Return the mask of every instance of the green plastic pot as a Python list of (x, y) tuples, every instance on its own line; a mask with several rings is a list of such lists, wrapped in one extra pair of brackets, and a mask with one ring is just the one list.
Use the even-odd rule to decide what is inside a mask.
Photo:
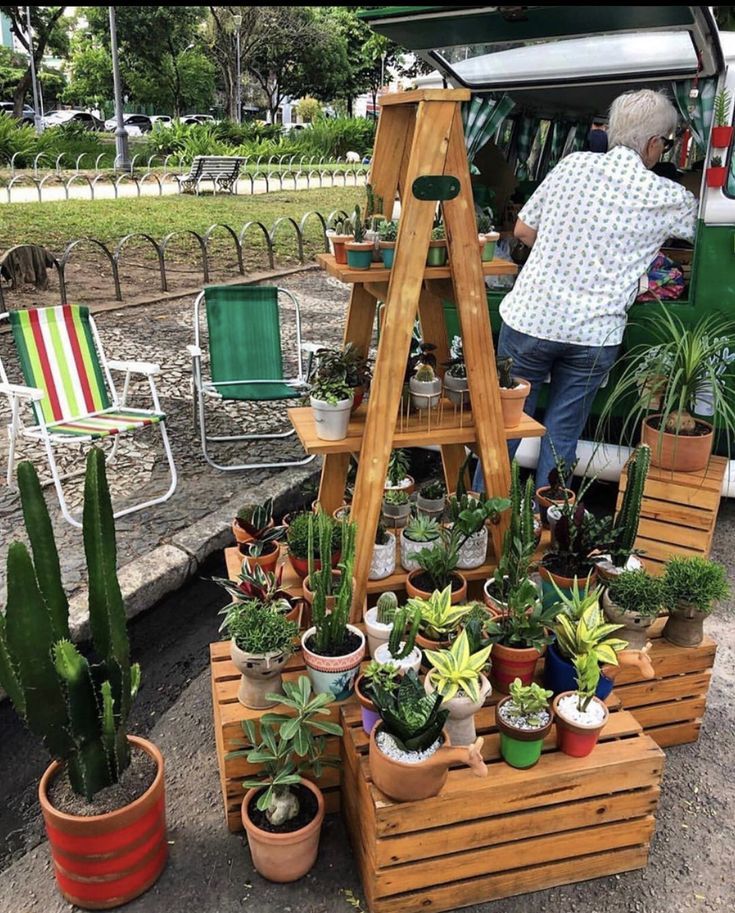
[(353, 269), (369, 269), (373, 263), (372, 258), (374, 247), (372, 243), (365, 243), (358, 246), (358, 242), (349, 242), (345, 245), (347, 258), (347, 265)]
[(503, 758), (509, 765), (519, 769), (526, 769), (535, 765), (540, 758), (544, 740), (549, 733), (553, 722), (553, 714), (549, 708), (550, 719), (548, 724), (541, 729), (531, 730), (520, 730), (511, 726), (500, 717), (500, 708), (507, 702), (513, 700), (509, 695), (500, 701), (496, 709), (496, 725), (500, 733), (500, 751)]
[(483, 262), (488, 262), (493, 260), (495, 256), (495, 251), (497, 242), (493, 240), (494, 241), (486, 241), (481, 251), (481, 258)]
[(446, 265), (448, 252), (445, 239), (436, 241), (431, 241), (427, 254), (427, 266), (442, 266)]

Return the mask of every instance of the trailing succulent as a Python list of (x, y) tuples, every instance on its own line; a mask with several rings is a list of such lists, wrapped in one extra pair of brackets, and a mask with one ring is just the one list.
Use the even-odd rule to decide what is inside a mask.
[(430, 748), (440, 737), (449, 712), (446, 708), (441, 707), (443, 699), (437, 692), (431, 695), (427, 694), (413, 670), (409, 670), (402, 679), (397, 690), (389, 691), (379, 686), (373, 686), (373, 702), (383, 722), (383, 730), (392, 736), (399, 748), (406, 752), (419, 752)]
[(88, 575), (90, 628), (97, 662), (89, 662), (69, 640), (68, 604), (61, 578), (58, 554), (46, 505), (36, 471), (29, 461), (18, 464), (18, 479), (25, 524), (34, 560), (22, 542), (12, 542), (7, 559), (7, 606), (5, 615), (0, 614), (0, 682), (19, 714), (54, 758), (65, 763), (73, 790), (90, 800), (99, 790), (116, 783), (130, 762), (127, 725), (130, 708), (140, 683), (140, 667), (130, 662), (125, 610), (117, 578), (114, 520), (106, 477), (104, 452), (96, 447), (87, 454), (83, 515), (83, 536)]

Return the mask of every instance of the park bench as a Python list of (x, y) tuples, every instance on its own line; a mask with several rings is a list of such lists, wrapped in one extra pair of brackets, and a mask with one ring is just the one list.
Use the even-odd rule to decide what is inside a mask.
[(194, 157), (188, 174), (176, 176), (180, 193), (193, 192), (199, 195), (202, 181), (212, 181), (214, 193), (218, 190), (232, 193), (236, 192), (236, 187), (242, 160), (239, 156), (223, 156), (201, 155)]

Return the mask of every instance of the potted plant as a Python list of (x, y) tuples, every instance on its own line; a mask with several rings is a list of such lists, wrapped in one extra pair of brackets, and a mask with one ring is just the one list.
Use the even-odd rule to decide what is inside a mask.
[(383, 579), (394, 573), (396, 566), (396, 538), (394, 534), (386, 529), (383, 522), (379, 520), (376, 533), (368, 579), (373, 580)]
[(715, 97), (713, 115), (714, 113), (714, 123), (712, 129), (712, 136), (711, 145), (715, 148), (725, 148), (729, 147), (732, 137), (733, 127), (728, 125), (730, 102), (730, 94), (726, 89), (722, 89)]
[[(555, 459), (556, 465), (548, 474), (548, 485), (538, 488), (535, 494), (543, 525), (548, 528), (547, 510), (553, 504), (561, 507), (567, 503), (574, 504), (577, 496), (574, 491), (566, 487), (565, 481), (570, 472), (567, 468), (564, 460), (557, 456)], [(574, 467), (570, 470), (573, 472)]]
[(354, 229), (354, 235), (353, 239), (345, 242), (345, 248), (348, 266), (352, 269), (369, 269), (372, 265), (374, 242), (365, 238), (365, 228), (361, 216), (359, 204), (355, 208), (353, 221)]
[(444, 224), (441, 221), (432, 228), (431, 237), (427, 254), (427, 266), (440, 267), (446, 265), (448, 251)]
[(232, 524), (233, 533), (238, 544), (245, 543), (259, 538), (265, 530), (274, 526), (273, 516), (272, 518), (273, 499), (269, 498), (262, 504), (248, 504), (239, 510)]
[(320, 348), (316, 354), (318, 362), (314, 377), (319, 380), (343, 380), (353, 393), (353, 413), (361, 404), (365, 394), (369, 389), (372, 377), (370, 362), (352, 342), (348, 342), (341, 348)]
[(384, 215), (376, 215), (370, 216), (366, 211), (366, 226), (369, 225), (365, 230), (365, 240), (370, 242), (373, 245), (372, 250), (372, 262), (382, 263), (382, 258), (379, 245), (380, 231), (380, 227), (385, 220)]
[(358, 677), (355, 682), (355, 695), (361, 707), (361, 713), (363, 729), (366, 734), (370, 735), (372, 729), (379, 719), (379, 715), (375, 707), (372, 688), (374, 683), (387, 691), (397, 690), (400, 683), (401, 675), (399, 667), (392, 663), (383, 664), (372, 661)]
[(249, 541), (242, 543), (238, 546), (239, 551), (243, 556), (243, 565), (252, 571), (256, 567), (260, 567), (264, 571), (270, 573), (275, 572), (280, 552), (279, 542), (285, 537), (286, 529), (282, 526), (276, 526), (270, 525), (260, 528), (251, 523), (251, 530), (254, 536)]
[(415, 483), (413, 477), (408, 472), (410, 465), (408, 452), (404, 449), (393, 449), (390, 455), (387, 468), (387, 476), (383, 487), (386, 491), (397, 489), (404, 491), (409, 495), (414, 491)]
[(727, 179), (727, 169), (723, 164), (722, 156), (716, 155), (711, 156), (710, 165), (706, 170), (706, 181), (707, 187), (716, 189), (724, 186)]
[(561, 515), (555, 524), (554, 535), (555, 540), (553, 548), (545, 553), (539, 564), (544, 601), (547, 605), (555, 601), (555, 592), (559, 588), (568, 592), (581, 580), (586, 580), (587, 588), (594, 588), (597, 581), (597, 569), (594, 555), (606, 541), (611, 522), (610, 518), (597, 519), (586, 509), (580, 500), (575, 504), (565, 504), (561, 509)]
[(433, 367), (427, 364), (420, 364), (416, 369), (415, 375), (409, 380), (409, 388), (413, 407), (418, 411), (437, 408), (441, 397), (442, 383), (441, 378), (437, 377)]
[(312, 612), (313, 625), (302, 636), (301, 642), (304, 660), (316, 693), (331, 693), (338, 700), (344, 700), (352, 694), (355, 679), (365, 652), (365, 637), (360, 629), (348, 623), (352, 602), (356, 526), (353, 522), (342, 521), (341, 543), (342, 553), (338, 567), (340, 575), (332, 609), (328, 612), (327, 599), (332, 587), (332, 568), (323, 566), (317, 571), (314, 560), (318, 544), (318, 554), (325, 554), (332, 542), (332, 518), (320, 512), (311, 521), (309, 527), (309, 579), (313, 593)]
[(477, 219), (478, 240), (479, 240), (481, 252), (481, 260), (485, 262), (493, 261), (495, 254), (495, 248), (500, 236), (498, 232), (494, 230), (491, 211), (486, 210), (479, 210), (476, 215)]
[(449, 500), (450, 527), (463, 541), (458, 550), (457, 567), (463, 570), (477, 568), (484, 564), (487, 558), (488, 533), (487, 523), (497, 524), (503, 511), (507, 510), (511, 503), (509, 499), (493, 497), (484, 501), (468, 494), (458, 497), (454, 496)]
[(459, 559), (459, 551), (470, 536), (464, 535), (456, 524), (452, 531), (441, 530), (440, 541), (431, 548), (423, 548), (415, 555), (419, 568), (410, 572), (406, 580), (406, 591), (409, 596), (427, 599), (436, 590), (442, 591), (449, 587), (451, 595), (451, 602), (457, 604), (465, 601), (467, 592), (467, 579), (457, 570)]
[(284, 694), (278, 698), (292, 713), (268, 713), (263, 715), (258, 729), (252, 720), (243, 721), (243, 727), (252, 748), (229, 753), (228, 758), (245, 756), (249, 764), (262, 766), (258, 773), (242, 782), (247, 791), (242, 803), (241, 818), (246, 831), (253, 864), (261, 876), (277, 883), (291, 882), (303, 877), (313, 866), (316, 860), (325, 808), (323, 795), (319, 787), (303, 775), (310, 770), (315, 777), (321, 776), (323, 765), (338, 765), (339, 759), (325, 756), (326, 735), (341, 736), (342, 727), (322, 717), (330, 714), (328, 706), (334, 699), (327, 693), (312, 695), (309, 679), (303, 675), (295, 682), (284, 682)]
[(345, 245), (354, 238), (354, 232), (349, 218), (345, 216), (343, 220), (337, 220), (334, 225), (334, 234), (331, 238), (331, 243), (333, 248), (336, 263), (342, 265), (347, 265), (347, 258)]
[[(621, 629), (623, 625), (606, 623), (599, 603), (600, 589), (590, 589), (583, 595), (576, 583), (570, 596), (557, 588), (559, 601), (553, 609), (557, 613), (553, 624), (556, 640), (548, 647), (544, 667), (544, 685), (556, 694), (572, 690), (574, 686), (574, 658), (587, 653), (594, 655), (600, 666), (607, 665), (616, 666), (618, 662), (617, 654), (625, 650), (628, 642), (613, 635)], [(600, 673), (596, 682), (596, 695), (603, 700), (608, 697), (613, 687), (613, 680)]]
[(663, 637), (677, 646), (698, 646), (703, 640), (703, 621), (712, 612), (715, 603), (728, 597), (730, 592), (725, 568), (719, 563), (697, 556), (684, 557), (673, 557), (667, 562), (662, 580), (664, 602), (669, 614), (662, 633)]
[(311, 388), (310, 399), (317, 436), (322, 440), (335, 441), (343, 440), (347, 437), (348, 427), (354, 399), (353, 391), (348, 385), (344, 379), (317, 379)]
[(394, 592), (388, 591), (381, 594), (375, 606), (365, 610), (364, 619), (370, 655), (374, 658), (376, 650), (380, 645), (388, 642), (393, 622), (398, 606), (398, 599)]
[(240, 603), (236, 603), (219, 612), (225, 616), (219, 630), (226, 630), (231, 639), (231, 659), (241, 675), (238, 697), (240, 703), (252, 709), (266, 709), (278, 702), (266, 697), (267, 693), (281, 694), (281, 673), (293, 652), (293, 641), (298, 632), (298, 624), (286, 619), (285, 615), (263, 607), (256, 599)]
[[(654, 319), (642, 319), (640, 325), (646, 332), (647, 343), (628, 349), (617, 382), (608, 394), (597, 427), (597, 436), (608, 434), (615, 419), (616, 439), (631, 445), (640, 428), (641, 441), (650, 447), (652, 465), (675, 471), (698, 472), (707, 467), (713, 444), (713, 425), (696, 414), (701, 409), (704, 392), (708, 403), (707, 413), (716, 416), (718, 429), (729, 449), (735, 426), (735, 407), (730, 367), (735, 349), (735, 334), (731, 320), (721, 315), (706, 314), (693, 325), (688, 325), (668, 309), (659, 308)], [(659, 408), (652, 416), (648, 399), (640, 397), (640, 388), (651, 379), (666, 377), (665, 389), (659, 388)], [(622, 426), (619, 421), (621, 411), (623, 415)]]
[(421, 618), (419, 608), (410, 604), (396, 611), (391, 626), (388, 641), (377, 646), (373, 657), (379, 664), (394, 664), (403, 673), (411, 669), (417, 672), (421, 666), (422, 656), (420, 649), (415, 646)]
[(435, 480), (423, 484), (420, 488), (418, 492), (416, 504), (418, 511), (431, 517), (440, 519), (444, 510), (446, 494), (446, 487), (441, 480)]
[(378, 230), (379, 246), (383, 264), (388, 269), (392, 268), (394, 259), (398, 230), (398, 221), (389, 220), (385, 220), (380, 223)]
[(462, 341), (460, 336), (454, 336), (450, 348), (451, 359), (443, 364), (447, 369), (443, 378), (444, 389), (448, 399), (456, 406), (462, 408), (469, 403), (469, 385), (466, 366), (464, 359)]
[(423, 341), (415, 327), (411, 340), (411, 345), (404, 373), (401, 406), (407, 410), (411, 401), (410, 382), (419, 366), (426, 364), (432, 367), (436, 372), (437, 366), (437, 360), (435, 355), (436, 345)]
[[(69, 607), (62, 580), (59, 559), (44, 495), (33, 464), (23, 461), (18, 466), (17, 475), (26, 531), (34, 558), (20, 541), (10, 543), (7, 559), (7, 607), (0, 615), (0, 684), (21, 718), (42, 741), (54, 759), (41, 778), (38, 792), (58, 886), (67, 902), (85, 908), (121, 906), (146, 891), (155, 882), (165, 866), (168, 852), (165, 813), (164, 761), (158, 748), (147, 740), (127, 734), (129, 714), (140, 683), (140, 666), (131, 663), (124, 604), (117, 577), (114, 521), (102, 449), (92, 448), (87, 454), (82, 529), (88, 576), (90, 624), (94, 661), (83, 656), (69, 638)], [(146, 833), (146, 842), (130, 845), (130, 830)], [(99, 793), (120, 783), (106, 804)]]
[(450, 587), (446, 586), (442, 591), (435, 590), (426, 597), (413, 596), (408, 600), (407, 607), (412, 610), (417, 609), (419, 613), (419, 632), (416, 639), (422, 649), (440, 649), (448, 647), (451, 642), (451, 636), (458, 628), (460, 623), (473, 607), (469, 605), (458, 605), (453, 603)]
[[(309, 531), (311, 519), (314, 515), (309, 512), (303, 512), (294, 517), (287, 531), (287, 540), (289, 559), (297, 575), (303, 580), (309, 574)], [(330, 563), (332, 567), (337, 567), (341, 553), (341, 524), (330, 518), (332, 525), (332, 535), (330, 547)], [(315, 540), (314, 545), (315, 551), (313, 556), (314, 566), (317, 570), (321, 568), (322, 556), (319, 550), (319, 541)]]
[(525, 686), (518, 677), (510, 685), (509, 694), (500, 701), (496, 708), (496, 725), (500, 734), (500, 751), (503, 758), (510, 766), (520, 769), (527, 769), (535, 765), (540, 758), (544, 740), (549, 735), (553, 721), (553, 714), (549, 706), (549, 700), (554, 694), (534, 682)]
[(378, 686), (373, 687), (373, 701), (382, 720), (373, 727), (370, 737), (369, 762), (371, 778), (375, 786), (386, 795), (397, 801), (418, 801), (438, 794), (444, 785), (450, 765), (467, 764), (476, 776), (487, 776), (487, 769), (480, 753), (483, 741), (480, 737), (470, 747), (452, 747), (448, 736), (443, 728), (449, 711), (442, 707), (442, 697), (439, 693), (428, 694), (419, 682), (415, 673), (411, 670), (403, 677), (397, 690), (386, 691)]
[(573, 757), (585, 757), (592, 752), (607, 721), (609, 713), (602, 699), (595, 695), (601, 673), (597, 657), (594, 652), (575, 655), (573, 662), (575, 673), (576, 689), (557, 694), (552, 705), (556, 725), (557, 745), (564, 753)]
[(441, 546), (441, 537), (442, 529), (436, 519), (422, 514), (417, 514), (409, 519), (406, 525), (401, 531), (400, 558), (402, 567), (409, 572), (420, 568), (416, 556), (423, 548), (431, 548), (431, 542)]
[(444, 705), (449, 711), (445, 726), (453, 746), (474, 744), (476, 737), (474, 717), (491, 692), (490, 682), (483, 673), (491, 651), (491, 644), (472, 653), (466, 631), (462, 631), (449, 648), (438, 651), (426, 650), (426, 659), (432, 668), (425, 677), (424, 685), (428, 694), (436, 691), (442, 696)]
[(514, 428), (521, 422), (525, 403), (531, 391), (531, 384), (526, 379), (512, 376), (512, 357), (497, 359), (497, 371), (504, 428)]
[(383, 515), (386, 519), (391, 521), (395, 527), (404, 526), (411, 512), (411, 505), (409, 496), (405, 490), (390, 490), (384, 492), (382, 508)]
[(608, 621), (621, 626), (631, 649), (643, 649), (648, 639), (648, 629), (663, 607), (663, 592), (660, 578), (650, 576), (642, 569), (622, 572), (614, 577), (602, 594), (602, 604), (605, 616)]
[(276, 574), (264, 571), (259, 565), (250, 570), (244, 564), (237, 580), (213, 577), (212, 580), (226, 590), (232, 598), (232, 603), (221, 610), (221, 615), (235, 605), (250, 601), (256, 601), (262, 608), (280, 613), (290, 621), (300, 623), (301, 611), (301, 600), (296, 599), (281, 586), (282, 581), (283, 567), (279, 568)]

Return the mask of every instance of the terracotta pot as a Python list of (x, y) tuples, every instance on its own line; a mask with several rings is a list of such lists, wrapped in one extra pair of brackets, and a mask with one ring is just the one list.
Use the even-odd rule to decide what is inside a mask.
[(309, 789), (316, 797), (318, 805), (316, 816), (304, 828), (288, 833), (278, 833), (262, 830), (255, 825), (249, 815), (248, 808), (250, 802), (260, 789), (250, 789), (244, 797), (241, 809), (242, 822), (247, 833), (249, 847), (253, 863), (260, 875), (273, 882), (284, 883), (297, 880), (305, 875), (314, 865), (318, 851), (321, 828), (325, 812), (324, 799), (321, 790), (309, 780), (303, 779), (300, 784)]
[(354, 689), (355, 695), (361, 707), (361, 712), (363, 729), (368, 736), (371, 733), (373, 728), (379, 720), (380, 716), (376, 709), (374, 704), (370, 698), (366, 696), (363, 690), (364, 681), (364, 675), (360, 674), (356, 679)]
[(559, 711), (559, 703), (564, 697), (577, 692), (567, 691), (556, 696), (552, 704), (555, 719), (557, 740), (557, 745), (564, 753), (573, 757), (585, 757), (591, 753), (598, 741), (601, 732), (608, 720), (609, 712), (604, 702), (597, 697), (593, 697), (592, 701), (597, 703), (604, 709), (604, 716), (601, 724), (594, 726), (577, 724), (565, 719)]
[(650, 421), (660, 416), (650, 416), (642, 422), (641, 443), (648, 444), (651, 450), (651, 465), (666, 469), (683, 472), (695, 472), (706, 468), (709, 461), (714, 439), (713, 425), (700, 419), (696, 420), (709, 428), (709, 432), (701, 435), (677, 435), (659, 431), (650, 425)]
[[(551, 499), (547, 497), (545, 493), (549, 491), (549, 485), (540, 487), (536, 491), (536, 500), (539, 506), (541, 519), (544, 527), (548, 528), (547, 513), (548, 508), (553, 504), (561, 507), (565, 503), (563, 499)], [(576, 500), (576, 496), (575, 492), (569, 489), (565, 489), (569, 503), (574, 504)]]
[(520, 678), (524, 686), (530, 685), (534, 679), (536, 665), (542, 653), (534, 647), (524, 648), (514, 648), (495, 643), (491, 652), (491, 670), (490, 679), (494, 687), (503, 694), (508, 694), (510, 686), (516, 678)]
[[(295, 556), (289, 552), (288, 556), (293, 568), (297, 574), (302, 580), (306, 578), (308, 574), (308, 559)], [(341, 557), (341, 552), (335, 552), (331, 557), (331, 563), (333, 568), (337, 566)], [(321, 569), (321, 559), (315, 559), (314, 564), (315, 571)]]
[[(480, 675), (480, 697), (478, 701), (473, 701), (467, 696), (459, 695), (447, 701), (445, 699), (443, 706), (449, 710), (449, 716), (445, 724), (445, 730), (454, 746), (468, 746), (473, 744), (476, 738), (475, 715), (483, 706), (492, 689), (490, 683), (485, 675)], [(427, 693), (432, 693), (436, 690), (431, 678), (433, 672), (429, 671), (425, 677), (424, 686)]]
[(415, 481), (413, 477), (407, 474), (398, 485), (391, 485), (387, 480), (384, 484), (384, 491), (399, 490), (403, 490), (409, 495), (413, 493), (415, 489)]
[(468, 764), (476, 776), (487, 776), (487, 768), (481, 756), (482, 738), (478, 738), (471, 747), (452, 747), (445, 728), (443, 733), (444, 741), (441, 747), (427, 760), (417, 763), (406, 763), (387, 757), (377, 746), (376, 737), (384, 725), (381, 721), (372, 730), (370, 737), (369, 762), (372, 781), (384, 794), (397, 801), (417, 801), (438, 795), (445, 783), (450, 765)]
[(669, 615), (662, 631), (662, 636), (671, 643), (681, 647), (699, 646), (702, 642), (704, 637), (703, 626), (705, 616), (692, 605), (681, 603), (679, 605), (669, 610)]
[(238, 691), (238, 700), (243, 706), (256, 710), (272, 708), (279, 702), (267, 699), (265, 695), (271, 692), (282, 693), (282, 679), (281, 674), (291, 655), (290, 651), (281, 651), (264, 654), (252, 654), (241, 650), (233, 639), (231, 643), (231, 659), (241, 675), (240, 685)]
[(601, 583), (610, 583), (620, 574), (626, 571), (643, 569), (643, 562), (635, 555), (631, 555), (627, 560), (624, 567), (618, 567), (613, 565), (609, 555), (595, 560), (598, 577)]
[(334, 235), (331, 239), (334, 251), (335, 261), (338, 264), (343, 265), (347, 265), (347, 260), (345, 244), (353, 239), (354, 235)]
[(503, 418), (504, 428), (513, 428), (520, 424), (522, 419), (525, 402), (531, 391), (531, 383), (521, 378), (513, 378), (516, 382), (516, 387), (511, 389), (499, 388)]
[(351, 415), (355, 412), (363, 402), (365, 393), (365, 388), (362, 384), (352, 388), (353, 390), (353, 402), (351, 410)]
[(706, 184), (708, 188), (720, 188), (724, 186), (727, 179), (727, 168), (724, 166), (711, 166), (706, 169)]
[(394, 260), (396, 244), (398, 242), (392, 241), (380, 241), (379, 246), (381, 257), (384, 267), (389, 269), (392, 268)]
[(543, 742), (550, 732), (553, 721), (553, 713), (549, 707), (549, 721), (545, 726), (534, 729), (520, 729), (505, 721), (500, 712), (502, 706), (513, 700), (509, 695), (500, 701), (496, 707), (495, 722), (500, 735), (500, 749), (502, 758), (511, 766), (521, 769), (527, 769), (535, 765), (540, 758)]
[(601, 601), (605, 616), (609, 623), (623, 625), (624, 630), (618, 632), (616, 636), (628, 641), (628, 648), (632, 650), (644, 649), (648, 640), (648, 630), (657, 616), (656, 614), (646, 615), (624, 611), (615, 603), (610, 598), (608, 589), (604, 589)]
[(271, 542), (266, 544), (260, 556), (252, 556), (248, 554), (248, 547), (250, 543), (245, 543), (239, 547), (240, 554), (243, 556), (243, 560), (251, 572), (256, 566), (260, 566), (262, 570), (271, 573), (275, 573), (276, 568), (280, 552), (280, 548), (278, 542)]
[(339, 521), (344, 517), (349, 520), (351, 504), (347, 503), (343, 503), (342, 505), (335, 510), (332, 514), (333, 518)]
[(435, 651), (447, 649), (451, 648), (451, 642), (449, 639), (441, 640), (434, 640), (427, 637), (420, 633), (417, 633), (416, 638), (416, 645), (423, 651), (430, 650)]
[(304, 661), (315, 693), (330, 693), (338, 701), (345, 700), (353, 694), (354, 682), (365, 654), (365, 637), (358, 627), (347, 625), (348, 629), (359, 637), (360, 645), (350, 653), (342, 656), (324, 656), (312, 652), (306, 645), (317, 629), (311, 626), (302, 636), (301, 642)]
[(554, 573), (544, 566), (539, 564), (538, 572), (542, 582), (542, 595), (543, 605), (547, 608), (555, 603), (559, 598), (551, 582), (553, 580), (562, 591), (571, 594), (576, 580), (580, 590), (584, 595), (589, 590), (593, 590), (597, 584), (597, 572), (593, 564), (589, 580), (589, 587), (587, 583), (587, 575), (570, 578)]
[[(237, 518), (234, 518), (232, 524), (232, 529), (237, 543), (241, 544), (252, 541), (254, 537), (248, 532), (238, 523)], [(272, 529), (274, 526), (274, 522), (272, 518), (264, 529)]]
[[(419, 569), (408, 574), (405, 584), (408, 597), (415, 597), (427, 599), (431, 596), (431, 591), (420, 590), (413, 581), (424, 572)], [(466, 601), (467, 591), (467, 582), (463, 575), (455, 571), (451, 576), (456, 580), (458, 579), (461, 583), (460, 587), (452, 590), (451, 603), (456, 604), (462, 603)]]
[(55, 809), (48, 799), (48, 787), (62, 769), (60, 762), (53, 762), (45, 771), (39, 785), (39, 797), (59, 890), (68, 902), (84, 909), (110, 909), (126, 903), (141, 895), (154, 884), (165, 866), (168, 854), (165, 813), (164, 762), (159, 749), (148, 740), (128, 735), (128, 743), (143, 750), (156, 762), (157, 770), (154, 781), (144, 794), (129, 804), (113, 812), (87, 817), (66, 814)]

